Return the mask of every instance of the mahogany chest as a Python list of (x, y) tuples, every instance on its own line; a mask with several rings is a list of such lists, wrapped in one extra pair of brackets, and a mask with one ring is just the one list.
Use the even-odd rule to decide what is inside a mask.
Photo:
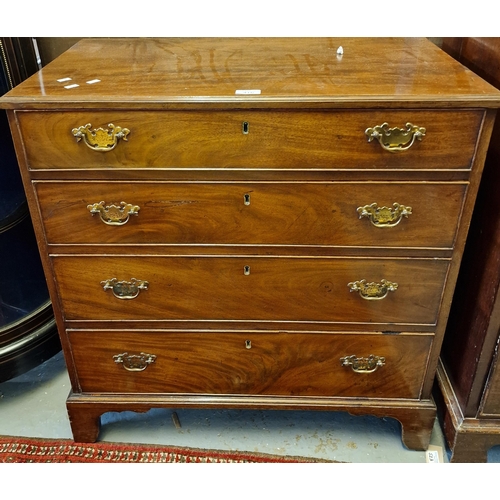
[(458, 271), (500, 93), (425, 39), (227, 38), (195, 39), (85, 39), (0, 100), (8, 115), (72, 385), (67, 405), (75, 441), (96, 441), (101, 413), (109, 411), (143, 411), (155, 407), (338, 410), (396, 418), (402, 423), (403, 441), (410, 449), (427, 449), (436, 413), (431, 391)]

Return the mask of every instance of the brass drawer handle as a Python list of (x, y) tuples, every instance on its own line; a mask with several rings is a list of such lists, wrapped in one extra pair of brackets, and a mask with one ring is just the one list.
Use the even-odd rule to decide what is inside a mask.
[(119, 354), (113, 356), (115, 363), (120, 364), (120, 362), (125, 370), (134, 372), (143, 371), (151, 364), (155, 362), (157, 356), (152, 354), (141, 353), (137, 355), (129, 355), (126, 351), (125, 353)]
[(147, 290), (149, 285), (148, 281), (139, 280), (132, 278), (130, 282), (124, 281), (118, 281), (116, 277), (108, 280), (101, 281), (102, 286), (105, 291), (111, 289), (114, 296), (120, 299), (132, 299), (136, 298), (139, 294), (141, 290)]
[(376, 356), (371, 354), (367, 357), (358, 357), (354, 355), (344, 357), (340, 359), (342, 366), (350, 366), (354, 372), (359, 373), (371, 373), (375, 372), (378, 368), (385, 365), (385, 357)]
[(376, 125), (375, 127), (366, 129), (365, 133), (368, 137), (368, 142), (372, 142), (376, 138), (382, 147), (382, 148), (390, 152), (399, 152), (408, 150), (414, 143), (417, 138), (420, 142), (426, 133), (426, 129), (409, 123), (406, 124), (406, 129), (398, 128), (399, 127), (389, 128), (388, 122), (381, 125)]
[(368, 283), (363, 278), (363, 280), (351, 282), (346, 285), (350, 288), (350, 292), (358, 291), (360, 295), (363, 299), (370, 300), (379, 300), (384, 299), (387, 295), (389, 291), (394, 291), (398, 289), (398, 284), (384, 279), (381, 280), (381, 283), (377, 283), (373, 282)]
[(412, 207), (400, 205), (399, 203), (393, 203), (393, 209), (385, 206), (381, 207), (378, 207), (376, 202), (371, 204), (356, 208), (360, 218), (367, 217), (374, 226), (380, 228), (393, 227), (399, 224), (403, 217), (409, 218), (407, 217), (412, 214)]
[(109, 129), (98, 128), (93, 130), (89, 129), (93, 126), (89, 123), (88, 124), (72, 129), (72, 133), (76, 138), (78, 143), (82, 139), (89, 148), (95, 151), (107, 152), (115, 148), (120, 138), (127, 142), (127, 136), (130, 132), (129, 129), (116, 126), (112, 124), (108, 124)]
[(108, 225), (122, 225), (128, 222), (130, 215), (138, 216), (139, 206), (130, 204), (122, 201), (119, 206), (114, 205), (104, 206), (104, 201), (101, 202), (88, 205), (87, 208), (92, 215), (99, 214), (101, 221)]

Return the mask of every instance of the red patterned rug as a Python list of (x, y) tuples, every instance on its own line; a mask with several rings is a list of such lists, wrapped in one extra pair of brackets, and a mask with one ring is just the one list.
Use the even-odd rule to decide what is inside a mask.
[(0, 463), (169, 463), (322, 463), (331, 461), (304, 457), (286, 456), (248, 452), (213, 450), (154, 445), (115, 443), (100, 442), (96, 443), (76, 443), (70, 440), (64, 440), (0, 436)]

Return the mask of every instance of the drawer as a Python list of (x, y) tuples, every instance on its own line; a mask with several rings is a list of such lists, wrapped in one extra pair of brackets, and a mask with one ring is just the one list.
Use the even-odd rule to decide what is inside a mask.
[[(149, 332), (69, 331), (69, 339), (82, 392), (145, 393), (237, 394), (299, 396), (398, 398), (418, 398), (426, 370), (427, 360), (433, 337), (429, 335), (336, 334), (290, 333), (261, 333), (249, 332), (229, 333)], [(358, 363), (357, 369), (375, 370), (371, 372), (353, 371), (353, 363)], [(342, 358), (351, 358), (343, 367)], [(378, 357), (367, 361), (370, 356)]]
[[(202, 256), (182, 257), (160, 256), (60, 256), (52, 257), (53, 268), (64, 315), (67, 320), (195, 320), (294, 321), (402, 324), (407, 323), (433, 325), (436, 321), (449, 262), (441, 259), (406, 259), (318, 257), (314, 258), (272, 257), (222, 257)], [(397, 289), (389, 292), (382, 279), (397, 284)], [(370, 300), (363, 298), (362, 293), (368, 296), (379, 294), (381, 298)], [(375, 284), (367, 290), (360, 280)]]
[[(153, 112), (117, 110), (104, 112), (85, 111), (51, 112), (16, 111), (29, 169), (96, 168), (198, 168), (281, 169), (372, 169), (380, 168), (415, 169), (470, 169), (483, 114), (481, 110), (379, 110), (367, 111), (357, 110), (271, 111), (267, 110), (203, 111), (159, 111)], [(365, 130), (387, 123), (390, 128), (404, 128), (408, 122), (427, 130), (422, 140), (416, 140), (408, 150), (396, 153), (384, 150), (377, 140), (369, 142)], [(105, 151), (96, 151), (87, 146), (82, 138), (78, 143), (73, 131), (90, 123), (89, 131), (94, 132), (100, 128), (108, 132), (116, 146)], [(130, 131), (124, 138), (119, 138), (118, 129)]]
[[(35, 185), (48, 243), (67, 244), (87, 243), (92, 244), (132, 243), (143, 244), (242, 244), (362, 246), (383, 247), (423, 247), (452, 248), (467, 184), (435, 183), (377, 183), (373, 182), (317, 183), (211, 183), (39, 182)], [(389, 207), (387, 220), (376, 211), (382, 207)], [(411, 214), (406, 213), (406, 207), (410, 207)], [(102, 201), (101, 207), (94, 207)]]

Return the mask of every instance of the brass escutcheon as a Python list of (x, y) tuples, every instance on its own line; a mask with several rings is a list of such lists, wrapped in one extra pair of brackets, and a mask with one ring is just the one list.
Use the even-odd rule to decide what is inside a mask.
[(367, 217), (374, 226), (380, 228), (393, 227), (399, 224), (403, 217), (408, 218), (408, 216), (412, 214), (412, 207), (400, 205), (399, 203), (393, 203), (393, 209), (385, 206), (381, 207), (378, 207), (376, 202), (371, 204), (356, 208), (360, 218)]
[(108, 225), (125, 225), (128, 221), (131, 214), (137, 216), (140, 209), (139, 206), (130, 204), (122, 201), (119, 206), (113, 204), (111, 205), (105, 206), (103, 201), (89, 205), (86, 207), (92, 215), (99, 214), (101, 221)]
[(358, 357), (355, 355), (348, 356), (340, 358), (341, 364), (343, 366), (350, 366), (354, 372), (359, 373), (371, 373), (375, 372), (378, 368), (385, 365), (385, 358), (377, 356), (372, 354), (367, 357)]
[(141, 290), (147, 290), (149, 285), (148, 281), (139, 280), (132, 278), (129, 282), (125, 281), (118, 281), (116, 277), (111, 279), (105, 280), (100, 283), (105, 291), (111, 289), (113, 293), (113, 295), (119, 299), (132, 299), (136, 298), (139, 294)]
[(377, 283), (373, 282), (368, 283), (363, 278), (363, 280), (351, 282), (347, 285), (350, 289), (351, 292), (358, 291), (361, 297), (366, 300), (379, 300), (384, 299), (387, 295), (389, 291), (394, 291), (398, 289), (398, 284), (389, 281), (384, 279), (381, 280), (381, 283)]
[(88, 124), (72, 129), (72, 133), (78, 142), (83, 139), (85, 144), (91, 149), (95, 151), (106, 152), (110, 151), (115, 148), (120, 138), (127, 142), (127, 136), (130, 132), (129, 129), (116, 126), (110, 123), (108, 126), (110, 130), (101, 128), (91, 130), (91, 125), (89, 122)]
[(156, 359), (156, 355), (148, 354), (142, 352), (137, 355), (129, 355), (126, 351), (125, 353), (119, 354), (113, 356), (115, 363), (120, 364), (128, 371), (136, 372), (140, 371), (144, 371), (150, 364), (154, 363)]
[(381, 125), (377, 125), (371, 128), (367, 128), (365, 133), (368, 137), (368, 142), (372, 142), (376, 138), (384, 150), (391, 152), (399, 152), (408, 150), (414, 143), (417, 138), (420, 142), (427, 132), (425, 128), (414, 125), (410, 122), (406, 123), (406, 129), (395, 127), (391, 129), (386, 122)]

